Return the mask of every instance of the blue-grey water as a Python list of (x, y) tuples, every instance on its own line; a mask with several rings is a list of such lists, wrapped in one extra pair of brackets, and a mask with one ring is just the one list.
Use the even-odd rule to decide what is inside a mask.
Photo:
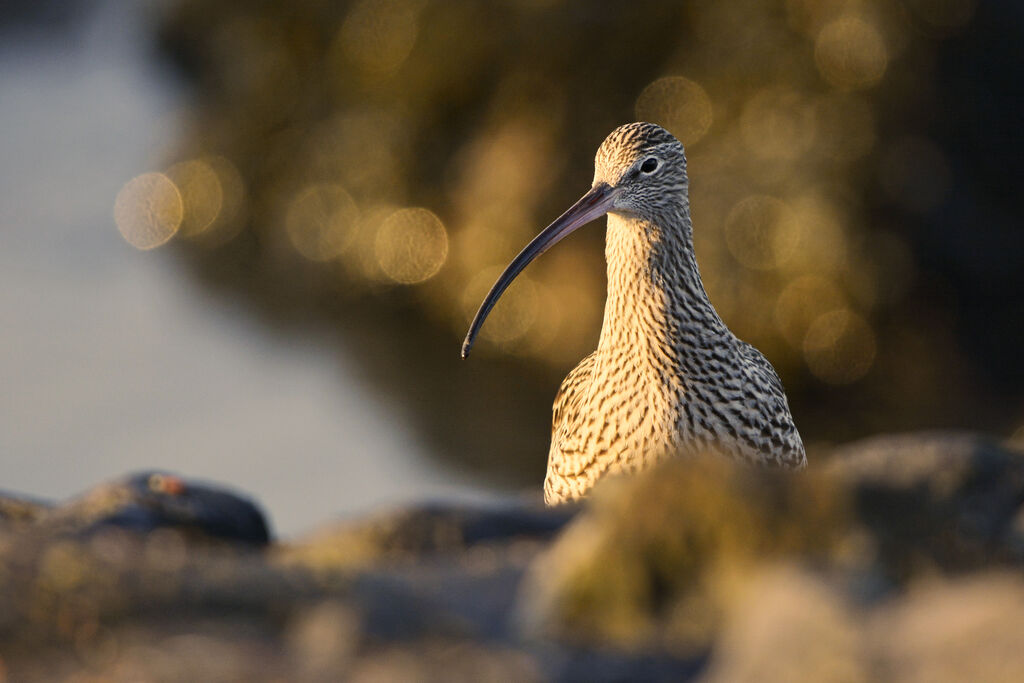
[(127, 1), (84, 3), (84, 15), (63, 29), (29, 23), (4, 27), (0, 40), (0, 430), (0, 488), (56, 499), (69, 496), (99, 481), (140, 468), (157, 467), (227, 483), (259, 499), (280, 533), (295, 533), (331, 518), (407, 501), (440, 496), (483, 496), (483, 489), (431, 461), (394, 407), (367, 387), (326, 339), (289, 337), (270, 331), (191, 281), (167, 251), (138, 252), (122, 240), (112, 220), (113, 199), (126, 180), (164, 163), (188, 96), (153, 59), (147, 4)]

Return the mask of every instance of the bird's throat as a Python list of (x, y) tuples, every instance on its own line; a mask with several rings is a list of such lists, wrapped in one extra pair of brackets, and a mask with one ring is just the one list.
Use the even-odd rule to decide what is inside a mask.
[(692, 335), (706, 337), (728, 332), (709, 300), (702, 283), (693, 248), (688, 214), (681, 216), (677, 224), (667, 229), (651, 220), (609, 213), (606, 243), (607, 281), (607, 298), (598, 352), (613, 348), (619, 353), (636, 355), (637, 359), (676, 365), (680, 362), (681, 340)]

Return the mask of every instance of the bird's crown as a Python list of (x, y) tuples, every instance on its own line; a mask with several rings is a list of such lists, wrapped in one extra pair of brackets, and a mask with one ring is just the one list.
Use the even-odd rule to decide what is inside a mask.
[(608, 170), (627, 167), (636, 161), (638, 157), (662, 145), (670, 145), (682, 149), (682, 145), (671, 133), (656, 124), (644, 122), (635, 122), (620, 126), (610, 133), (601, 145), (596, 155), (595, 164), (597, 168)]

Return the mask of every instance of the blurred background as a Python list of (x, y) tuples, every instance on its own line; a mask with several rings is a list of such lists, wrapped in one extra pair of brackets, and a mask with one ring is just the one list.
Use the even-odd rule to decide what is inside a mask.
[(1007, 436), (1024, 424), (1024, 273), (1022, 108), (1024, 8), (1012, 0), (694, 0), (686, 3), (632, 2), (373, 0), (203, 1), (9, 0), (0, 13), (0, 316), (3, 327), (0, 487), (60, 497), (127, 470), (154, 466), (229, 482), (260, 499), (280, 530), (290, 534), (333, 516), (427, 496), (479, 497), (541, 486), (553, 398), (561, 378), (596, 345), (604, 299), (603, 228), (597, 224), (545, 255), (516, 281), (490, 317), (471, 361), (459, 361), (459, 346), (470, 319), (498, 273), (529, 239), (590, 187), (595, 149), (616, 125), (638, 119), (663, 124), (687, 145), (696, 251), (709, 296), (733, 332), (762, 349), (783, 377), (798, 426), (812, 450), (879, 431), (965, 427)]

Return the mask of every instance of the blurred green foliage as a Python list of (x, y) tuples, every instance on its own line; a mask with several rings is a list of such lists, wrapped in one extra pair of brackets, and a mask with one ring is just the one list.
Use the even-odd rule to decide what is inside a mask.
[(196, 85), (196, 97), (167, 176), (176, 181), (183, 207), (179, 236), (189, 260), (207, 279), (247, 295), (276, 320), (334, 321), (373, 383), (404, 404), (437, 450), (479, 467), (538, 473), (543, 464), (550, 402), (559, 378), (594, 346), (603, 308), (603, 262), (599, 227), (546, 255), (512, 286), (483, 331), (481, 353), (469, 367), (456, 365), (459, 337), (496, 274), (532, 236), (590, 186), (593, 154), (605, 135), (622, 122), (642, 118), (664, 124), (687, 145), (697, 254), (711, 299), (736, 334), (761, 348), (781, 372), (802, 432), (812, 441), (937, 422), (1005, 429), (1020, 414), (978, 381), (951, 328), (948, 306), (929, 292), (937, 280), (922, 272), (913, 236), (893, 218), (906, 214), (923, 221), (948, 204), (954, 171), (944, 147), (918, 131), (934, 96), (935, 62), (946, 39), (968, 30), (976, 8), (971, 0), (854, 3), (827, 0), (631, 2), (361, 0), (232, 3), (180, 0), (169, 5), (162, 22), (162, 42)]

